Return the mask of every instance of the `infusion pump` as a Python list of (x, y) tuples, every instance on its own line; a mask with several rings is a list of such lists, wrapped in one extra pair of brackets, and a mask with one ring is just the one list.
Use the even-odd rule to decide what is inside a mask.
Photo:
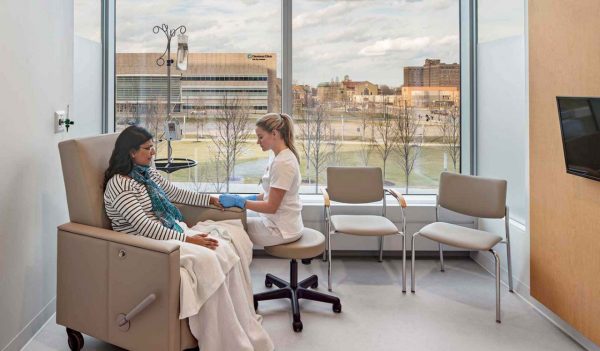
[(173, 120), (169, 121), (165, 121), (164, 128), (164, 135), (166, 136), (163, 138), (169, 141), (176, 140), (181, 140), (182, 138), (182, 131), (178, 121), (176, 120)]

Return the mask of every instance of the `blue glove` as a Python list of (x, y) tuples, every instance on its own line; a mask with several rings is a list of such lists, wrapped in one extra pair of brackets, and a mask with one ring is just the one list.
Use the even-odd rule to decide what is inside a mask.
[(227, 194), (221, 194), (219, 197), (219, 201), (222, 206), (226, 208), (236, 206), (236, 195), (225, 193)]
[(258, 195), (254, 194), (252, 195), (248, 195), (243, 197), (247, 200), (256, 201), (258, 197)]
[(239, 195), (229, 194), (221, 194), (219, 197), (219, 202), (220, 202), (222, 206), (226, 208), (235, 206), (243, 209), (245, 206), (247, 200), (257, 200), (257, 195), (250, 195), (243, 197)]

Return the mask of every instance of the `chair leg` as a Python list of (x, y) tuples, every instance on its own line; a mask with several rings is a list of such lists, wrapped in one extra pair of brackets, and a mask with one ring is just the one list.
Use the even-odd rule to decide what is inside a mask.
[(438, 243), (439, 250), (440, 262), (440, 270), (441, 272), (445, 272), (444, 266), (443, 249), (442, 244), (440, 243)]
[(402, 234), (402, 292), (406, 294), (406, 236), (405, 232), (403, 233)]
[(418, 232), (414, 234), (413, 234), (411, 238), (411, 292), (414, 293), (415, 291), (416, 280), (415, 273), (415, 239), (419, 234)]
[(501, 323), (501, 319), (500, 298), (500, 278), (501, 280), (500, 273), (500, 260), (499, 256), (495, 251), (490, 249), (490, 251), (494, 256), (495, 260), (495, 264), (496, 286), (496, 321), (497, 323)]
[(328, 291), (332, 292), (332, 260), (331, 245), (330, 232), (327, 237), (327, 242), (328, 262)]
[(384, 238), (385, 237), (381, 236), (379, 238), (379, 256), (378, 260), (379, 262), (383, 262), (383, 244)]
[(512, 266), (511, 251), (510, 238), (509, 221), (508, 208), (506, 209), (505, 222), (506, 245), (507, 259), (508, 273), (509, 291), (514, 293), (513, 288), (513, 283)]

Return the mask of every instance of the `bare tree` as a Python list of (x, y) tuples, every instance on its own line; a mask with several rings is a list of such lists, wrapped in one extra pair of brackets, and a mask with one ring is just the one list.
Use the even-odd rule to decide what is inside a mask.
[(399, 110), (397, 120), (396, 118), (398, 134), (397, 136), (398, 142), (396, 146), (399, 158), (400, 167), (404, 173), (405, 179), (405, 193), (408, 193), (409, 178), (414, 168), (415, 162), (420, 153), (423, 141), (423, 131), (420, 136), (418, 133), (420, 124), (417, 119), (415, 119), (411, 110), (405, 106), (403, 110)]
[(445, 154), (450, 156), (453, 166), (454, 171), (458, 171), (458, 163), (460, 159), (460, 115), (457, 108), (455, 107), (450, 110), (449, 115), (441, 116), (441, 124), (439, 125), (439, 129), (441, 136), (441, 140)]
[(247, 140), (249, 132), (249, 111), (247, 107), (238, 96), (232, 97), (225, 94), (220, 101), (219, 108), (215, 122), (216, 126), (216, 134), (211, 136), (217, 154), (220, 155), (225, 176), (226, 191), (229, 192), (229, 180), (232, 178), (236, 161), (245, 148), (245, 141)]
[(377, 137), (375, 145), (375, 149), (380, 156), (383, 162), (383, 177), (385, 182), (387, 161), (390, 156), (396, 147), (398, 132), (396, 120), (392, 115), (388, 113), (387, 108), (384, 101), (382, 119), (376, 122), (374, 126)]
[(368, 166), (372, 154), (375, 150), (375, 145), (373, 135), (367, 135), (367, 129), (370, 124), (371, 130), (371, 134), (373, 134), (372, 116), (365, 112), (360, 112), (361, 132), (361, 141), (360, 145), (359, 154), (360, 159), (363, 166)]
[(161, 136), (167, 116), (167, 107), (165, 102), (160, 98), (155, 98), (155, 99), (147, 101), (144, 105), (145, 124), (147, 129), (154, 135), (155, 139), (160, 139), (160, 134)]
[(329, 127), (330, 121), (328, 112), (324, 105), (319, 105), (312, 109), (307, 109), (303, 123), (298, 124), (298, 125), (303, 142), (301, 146), (308, 165), (312, 167), (315, 177), (315, 192), (318, 192), (319, 180), (320, 175), (325, 168), (331, 156), (331, 148), (328, 143), (331, 139), (331, 130)]

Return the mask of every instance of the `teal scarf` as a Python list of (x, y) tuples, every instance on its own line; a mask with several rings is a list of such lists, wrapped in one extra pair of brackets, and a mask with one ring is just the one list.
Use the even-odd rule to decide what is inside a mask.
[(183, 220), (182, 214), (169, 200), (163, 189), (150, 178), (149, 166), (145, 166), (135, 165), (129, 175), (134, 180), (145, 185), (151, 201), (153, 211), (163, 225), (178, 232), (182, 233), (183, 229), (175, 222)]

